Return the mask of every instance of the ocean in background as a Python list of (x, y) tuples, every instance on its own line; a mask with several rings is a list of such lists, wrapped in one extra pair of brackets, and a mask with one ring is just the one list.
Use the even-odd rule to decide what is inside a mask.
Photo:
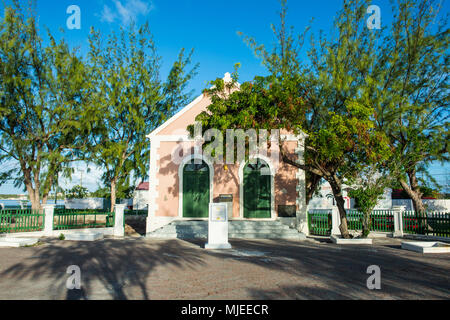
[[(0, 199), (0, 204), (2, 204), (6, 207), (21, 207), (21, 203), (25, 203), (23, 204), (27, 207), (31, 207), (31, 202), (26, 200), (4, 200)], [(57, 200), (56, 204), (59, 205), (64, 205), (64, 200)], [(53, 200), (48, 200), (47, 203), (49, 204), (53, 204), (56, 202)]]

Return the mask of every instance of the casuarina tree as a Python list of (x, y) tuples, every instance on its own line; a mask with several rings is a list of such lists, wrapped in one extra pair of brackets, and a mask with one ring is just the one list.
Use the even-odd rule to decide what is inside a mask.
[(366, 1), (346, 1), (336, 20), (335, 27), (336, 33), (328, 39), (320, 37), (318, 45), (313, 41), (307, 60), (303, 61), (301, 51), (305, 34), (297, 35), (285, 26), (286, 5), (282, 1), (281, 23), (279, 28), (273, 27), (277, 42), (273, 50), (269, 51), (250, 37), (245, 38), (247, 42), (261, 59), (269, 72), (269, 76), (257, 77), (251, 82), (241, 84), (239, 90), (228, 90), (236, 83), (224, 84), (220, 78), (213, 82), (214, 88), (205, 91), (211, 96), (212, 103), (206, 111), (197, 117), (205, 129), (210, 128), (225, 130), (231, 128), (254, 129), (286, 129), (296, 134), (307, 133), (304, 164), (284, 152), (283, 142), (280, 141), (282, 161), (305, 171), (309, 180), (307, 184), (309, 197), (314, 191), (322, 178), (328, 181), (332, 188), (341, 219), (340, 229), (343, 237), (349, 238), (343, 194), (343, 184), (347, 178), (352, 178), (367, 164), (383, 161), (389, 152), (384, 134), (374, 126), (374, 109), (368, 100), (366, 80), (375, 60), (375, 37), (365, 26)]
[(0, 183), (13, 180), (16, 186), (24, 186), (27, 191), (34, 209), (39, 209), (41, 203), (46, 203), (50, 191), (58, 176), (62, 172), (70, 175), (70, 163), (81, 158), (80, 152), (88, 143), (88, 137), (91, 123), (95, 122), (96, 112), (88, 102), (85, 65), (77, 52), (71, 51), (64, 39), (57, 42), (49, 32), (47, 42), (42, 41), (33, 9), (28, 11), (21, 7), (18, 1), (13, 1), (13, 5), (5, 7), (4, 14), (0, 22), (0, 163), (10, 162), (18, 164), (15, 168), (1, 172)]
[(186, 89), (189, 82), (196, 73), (197, 66), (188, 69), (191, 63), (192, 51), (187, 54), (182, 48), (165, 81), (161, 81), (161, 58), (158, 54), (150, 32), (148, 24), (137, 26), (132, 22), (127, 29), (121, 28), (119, 35), (113, 32), (105, 39), (100, 32), (92, 29), (89, 39), (90, 43), (90, 51), (88, 57), (90, 76), (89, 84), (95, 107), (100, 110), (103, 116), (89, 152), (92, 161), (104, 169), (103, 182), (110, 187), (111, 203), (112, 211), (116, 202), (116, 193), (120, 183), (127, 181), (129, 176), (138, 177), (145, 177), (148, 171), (149, 146), (146, 136), (182, 106), (189, 101), (191, 94)]

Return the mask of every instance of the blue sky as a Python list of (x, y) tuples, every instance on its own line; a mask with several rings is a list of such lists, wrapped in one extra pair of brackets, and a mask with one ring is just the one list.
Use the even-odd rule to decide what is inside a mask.
[[(79, 47), (82, 53), (87, 51), (87, 38), (91, 25), (105, 33), (126, 25), (131, 20), (135, 20), (139, 23), (149, 22), (159, 53), (165, 62), (162, 72), (164, 76), (181, 48), (194, 49), (194, 62), (200, 63), (199, 75), (192, 81), (192, 89), (199, 94), (206, 86), (207, 82), (222, 76), (227, 71), (232, 72), (234, 64), (238, 62), (242, 64), (240, 72), (242, 81), (251, 80), (254, 75), (262, 74), (266, 71), (237, 33), (239, 31), (254, 37), (260, 42), (269, 45), (273, 43), (271, 23), (277, 23), (279, 19), (280, 4), (278, 0), (213, 1), (207, 0), (83, 0), (38, 0), (37, 11), (40, 17), (40, 26), (49, 28), (54, 36), (63, 36), (73, 47)], [(330, 31), (334, 17), (341, 6), (341, 0), (289, 0), (288, 5), (288, 23), (301, 33), (314, 16), (313, 31), (321, 30)], [(70, 15), (65, 12), (70, 5), (78, 5), (81, 11), (81, 30), (67, 30), (66, 21)], [(390, 5), (388, 0), (377, 0), (372, 3), (381, 7), (382, 19), (390, 19)], [(59, 30), (64, 29), (64, 36)]]
[[(238, 30), (254, 38), (259, 42), (270, 46), (273, 42), (270, 25), (279, 21), (280, 4), (278, 0), (232, 0), (222, 1), (200, 0), (44, 0), (37, 0), (37, 11), (41, 28), (47, 27), (56, 38), (63, 36), (71, 46), (80, 48), (81, 53), (85, 53), (88, 47), (87, 38), (91, 25), (105, 33), (118, 29), (133, 19), (140, 23), (148, 21), (159, 53), (163, 58), (162, 76), (166, 76), (171, 64), (176, 58), (181, 48), (194, 49), (193, 63), (200, 63), (199, 73), (191, 83), (195, 95), (199, 94), (206, 86), (208, 82), (218, 77), (223, 77), (225, 72), (232, 72), (235, 63), (241, 63), (240, 82), (251, 80), (256, 75), (264, 74), (265, 70), (260, 62), (237, 34)], [(288, 0), (288, 23), (301, 33), (313, 17), (312, 31), (316, 33), (321, 29), (329, 33), (332, 27), (334, 18), (342, 3), (342, 0)], [(66, 23), (69, 16), (66, 11), (70, 5), (78, 5), (81, 11), (81, 30), (68, 30)], [(389, 23), (391, 15), (391, 6), (388, 0), (375, 0), (371, 2), (381, 8), (382, 23)], [(92, 181), (87, 181), (83, 177), (83, 184), (93, 191), (97, 188), (95, 174), (91, 172)], [(8, 184), (0, 187), (0, 193), (13, 193), (22, 192)], [(449, 171), (449, 166), (442, 167), (438, 163), (432, 171), (436, 173), (444, 173)], [(72, 182), (68, 182), (67, 187), (79, 183), (79, 178), (75, 177)], [(444, 4), (444, 12), (450, 12), (448, 0)]]

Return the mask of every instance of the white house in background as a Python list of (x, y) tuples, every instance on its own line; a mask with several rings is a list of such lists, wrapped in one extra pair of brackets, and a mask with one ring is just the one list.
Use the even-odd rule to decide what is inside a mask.
[[(423, 199), (422, 201), (428, 211), (446, 212), (450, 212), (450, 199)], [(411, 199), (392, 199), (393, 205), (396, 206), (405, 206), (405, 209), (409, 211), (414, 210), (413, 207), (413, 203)]]
[[(327, 181), (321, 185), (319, 195), (314, 195), (310, 201), (308, 205), (308, 210), (315, 209), (330, 209), (337, 206), (336, 205), (335, 201), (331, 187)], [(392, 189), (386, 188), (382, 200), (379, 200), (375, 209), (391, 209), (392, 205), (392, 201), (391, 197)], [(355, 201), (348, 196), (348, 186), (344, 185), (343, 188), (343, 195), (345, 202), (345, 209), (355, 209)]]
[(64, 205), (66, 209), (104, 209), (104, 199), (102, 198), (87, 198), (83, 199), (65, 199), (64, 201)]
[(133, 209), (136, 210), (142, 210), (146, 209), (149, 202), (149, 182), (143, 182), (138, 185), (134, 192), (133, 199)]

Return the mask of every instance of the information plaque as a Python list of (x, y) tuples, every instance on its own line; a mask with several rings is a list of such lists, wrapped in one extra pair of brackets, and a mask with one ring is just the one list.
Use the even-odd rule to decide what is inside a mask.
[(210, 203), (209, 210), (208, 242), (205, 246), (205, 249), (230, 249), (231, 247), (228, 241), (228, 207), (226, 203)]
[(210, 214), (210, 221), (213, 222), (226, 222), (228, 221), (227, 210), (227, 205), (224, 203), (219, 203), (215, 204), (212, 204)]

